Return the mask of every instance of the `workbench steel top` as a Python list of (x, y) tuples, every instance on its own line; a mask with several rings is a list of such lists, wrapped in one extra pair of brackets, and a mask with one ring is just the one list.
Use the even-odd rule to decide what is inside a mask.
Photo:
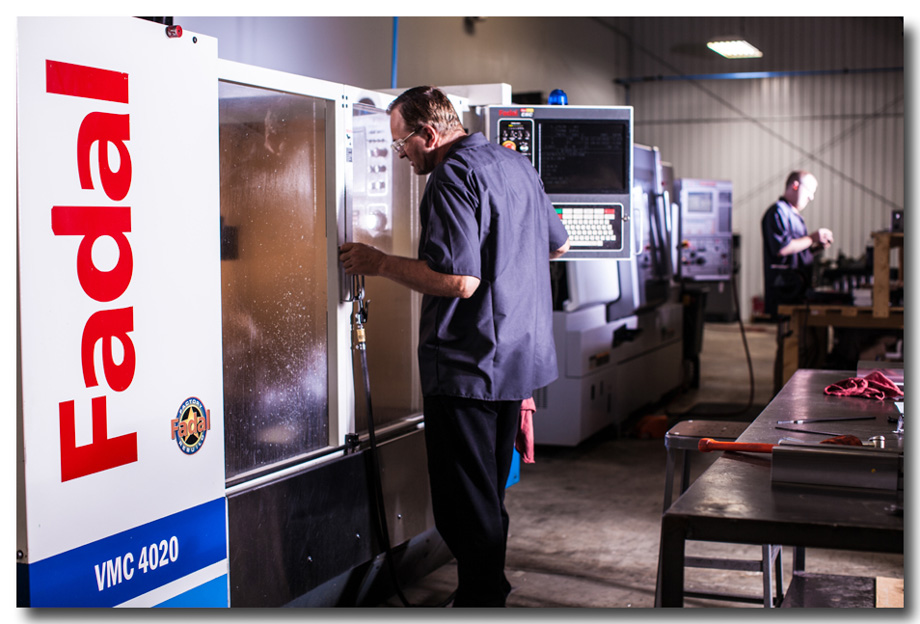
[[(686, 526), (688, 539), (749, 543), (777, 543), (871, 551), (903, 552), (903, 491), (874, 491), (814, 486), (773, 484), (771, 478), (771, 454), (724, 452), (669, 509), (665, 516)], [(817, 443), (829, 436), (785, 431), (775, 428), (777, 421), (804, 418), (825, 418), (849, 416), (873, 416), (872, 420), (825, 422), (793, 426), (828, 432), (855, 435), (864, 441), (879, 434), (894, 442), (900, 437), (893, 433), (897, 424), (888, 422), (889, 416), (897, 417), (898, 411), (893, 401), (823, 395), (824, 387), (849, 376), (847, 371), (801, 370), (796, 372), (784, 388), (739, 438), (739, 442), (778, 443), (781, 438), (793, 437), (804, 442)]]

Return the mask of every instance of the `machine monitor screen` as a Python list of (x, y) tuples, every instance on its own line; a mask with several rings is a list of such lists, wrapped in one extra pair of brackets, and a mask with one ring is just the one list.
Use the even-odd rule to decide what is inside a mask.
[(633, 112), (631, 107), (545, 106), (489, 106), (487, 126), (490, 140), (527, 158), (539, 174), (545, 191), (570, 235), (570, 248), (562, 260), (591, 259), (629, 259), (633, 254), (634, 222), (631, 218), (634, 169), (633, 156)]
[(624, 194), (629, 192), (628, 151), (628, 122), (613, 120), (587, 119), (539, 119), (539, 160), (538, 167), (546, 192), (550, 194)]
[(712, 193), (707, 191), (708, 192), (687, 192), (687, 212), (692, 213), (712, 213), (714, 208), (713, 203), (714, 197)]

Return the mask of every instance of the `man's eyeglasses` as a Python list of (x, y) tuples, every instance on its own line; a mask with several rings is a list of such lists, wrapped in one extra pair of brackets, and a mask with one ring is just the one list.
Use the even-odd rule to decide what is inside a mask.
[(392, 150), (397, 154), (401, 154), (404, 148), (404, 146), (407, 140), (418, 131), (418, 128), (404, 138), (393, 141), (391, 145)]

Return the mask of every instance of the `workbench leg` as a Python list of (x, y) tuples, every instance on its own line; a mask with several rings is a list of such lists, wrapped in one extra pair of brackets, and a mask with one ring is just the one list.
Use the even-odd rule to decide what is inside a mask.
[(684, 449), (680, 449), (678, 456), (681, 468), (681, 485), (680, 494), (683, 494), (689, 488), (690, 480), (690, 454)]
[(801, 546), (794, 546), (793, 563), (793, 575), (797, 572), (805, 572), (805, 547)]
[(788, 316), (780, 316), (777, 323), (776, 352), (774, 364), (774, 395), (778, 393), (798, 367), (799, 361), (799, 349), (798, 328), (796, 324), (797, 318)]
[(762, 546), (762, 564), (764, 608), (774, 608), (773, 585), (774, 576), (773, 557), (772, 557), (774, 549), (773, 545), (766, 544)]
[(777, 551), (774, 563), (775, 568), (776, 586), (775, 605), (780, 606), (784, 598), (784, 583), (783, 564), (782, 560), (783, 554), (783, 545), (774, 545), (771, 547)]
[(656, 607), (683, 607), (684, 575), (686, 528), (684, 521), (665, 514), (662, 519), (661, 537), (659, 552), (659, 580), (656, 592)]
[(671, 505), (673, 493), (673, 485), (675, 458), (674, 459), (675, 449), (667, 449), (666, 462), (666, 471), (664, 497), (662, 513), (666, 512)]
[(782, 318), (777, 326), (778, 354), (778, 361), (774, 373), (774, 390), (777, 394), (798, 369), (801, 363), (801, 353), (803, 345), (802, 339), (807, 323), (807, 316), (801, 311), (796, 310), (792, 316)]
[(873, 267), (874, 271), (873, 280), (873, 317), (888, 317), (890, 312), (889, 306), (891, 297), (890, 288), (890, 236), (874, 236)]

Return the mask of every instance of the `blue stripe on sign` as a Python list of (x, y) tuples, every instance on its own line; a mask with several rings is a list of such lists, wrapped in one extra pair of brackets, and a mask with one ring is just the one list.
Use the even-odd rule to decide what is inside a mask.
[(228, 608), (228, 575), (225, 574), (155, 606), (159, 608)]
[(226, 503), (223, 497), (34, 563), (29, 566), (31, 607), (113, 607), (205, 567), (226, 559)]

